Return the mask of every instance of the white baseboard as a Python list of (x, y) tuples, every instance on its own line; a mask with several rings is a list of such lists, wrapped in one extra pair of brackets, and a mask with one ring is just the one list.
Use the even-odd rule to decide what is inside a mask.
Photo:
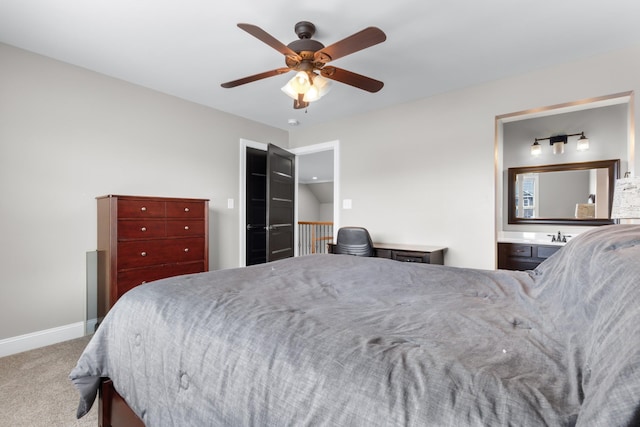
[(71, 324), (6, 339), (0, 340), (0, 357), (6, 356), (38, 348), (81, 337), (85, 335), (85, 322), (79, 322)]

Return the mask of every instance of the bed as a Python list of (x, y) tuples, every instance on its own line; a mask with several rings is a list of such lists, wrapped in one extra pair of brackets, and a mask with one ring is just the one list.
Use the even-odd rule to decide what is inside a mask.
[(640, 225), (609, 225), (583, 232), (532, 272), (468, 269), (344, 255), (310, 255), (249, 267), (174, 277), (139, 286), (123, 296), (108, 313), (69, 376), (80, 393), (79, 418), (92, 407), (100, 387), (103, 426), (126, 412), (151, 426), (640, 426)]

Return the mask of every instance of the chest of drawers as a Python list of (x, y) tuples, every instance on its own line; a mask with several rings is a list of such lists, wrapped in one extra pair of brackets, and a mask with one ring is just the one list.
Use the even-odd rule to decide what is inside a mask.
[(108, 195), (97, 198), (98, 234), (98, 317), (102, 318), (119, 297), (132, 288), (146, 282), (173, 276), (208, 271), (208, 200), (133, 196)]

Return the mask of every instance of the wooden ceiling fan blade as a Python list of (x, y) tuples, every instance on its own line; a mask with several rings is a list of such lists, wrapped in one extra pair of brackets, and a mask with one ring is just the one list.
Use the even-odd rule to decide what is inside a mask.
[(383, 31), (376, 27), (368, 27), (352, 35), (331, 45), (326, 47), (315, 53), (315, 60), (325, 63), (345, 56), (380, 43), (386, 40), (386, 36)]
[(263, 42), (281, 53), (286, 56), (291, 56), (299, 58), (299, 55), (294, 51), (284, 44), (259, 27), (251, 24), (243, 23), (238, 23), (237, 26)]
[(288, 68), (280, 68), (277, 69), (261, 73), (239, 79), (221, 84), (222, 88), (231, 88), (266, 78), (275, 76), (286, 73), (292, 70)]
[(322, 76), (369, 92), (374, 93), (382, 89), (384, 83), (366, 76), (342, 69), (334, 67), (325, 67), (320, 70)]

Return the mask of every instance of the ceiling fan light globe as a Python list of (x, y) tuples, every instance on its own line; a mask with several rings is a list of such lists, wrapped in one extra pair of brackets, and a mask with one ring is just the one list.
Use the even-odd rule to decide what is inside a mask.
[(307, 92), (311, 86), (311, 83), (308, 75), (305, 71), (300, 71), (291, 79), (289, 83), (295, 92), (303, 94)]
[(288, 96), (295, 100), (299, 99), (298, 98), (298, 93), (296, 93), (292, 86), (288, 83), (280, 89)]
[(314, 85), (313, 84), (305, 94), (303, 100), (303, 101), (308, 102), (313, 102), (321, 98), (322, 94), (321, 96), (319, 89)]
[(315, 75), (313, 79), (313, 86), (315, 86), (319, 92), (319, 96), (321, 97), (323, 96), (331, 90), (332, 84), (331, 80), (324, 77), (320, 75)]
[(303, 100), (306, 102), (313, 102), (323, 97), (327, 93), (328, 93), (331, 87), (331, 81), (325, 78), (320, 75), (314, 73), (312, 76), (312, 84), (307, 92), (306, 92)]

